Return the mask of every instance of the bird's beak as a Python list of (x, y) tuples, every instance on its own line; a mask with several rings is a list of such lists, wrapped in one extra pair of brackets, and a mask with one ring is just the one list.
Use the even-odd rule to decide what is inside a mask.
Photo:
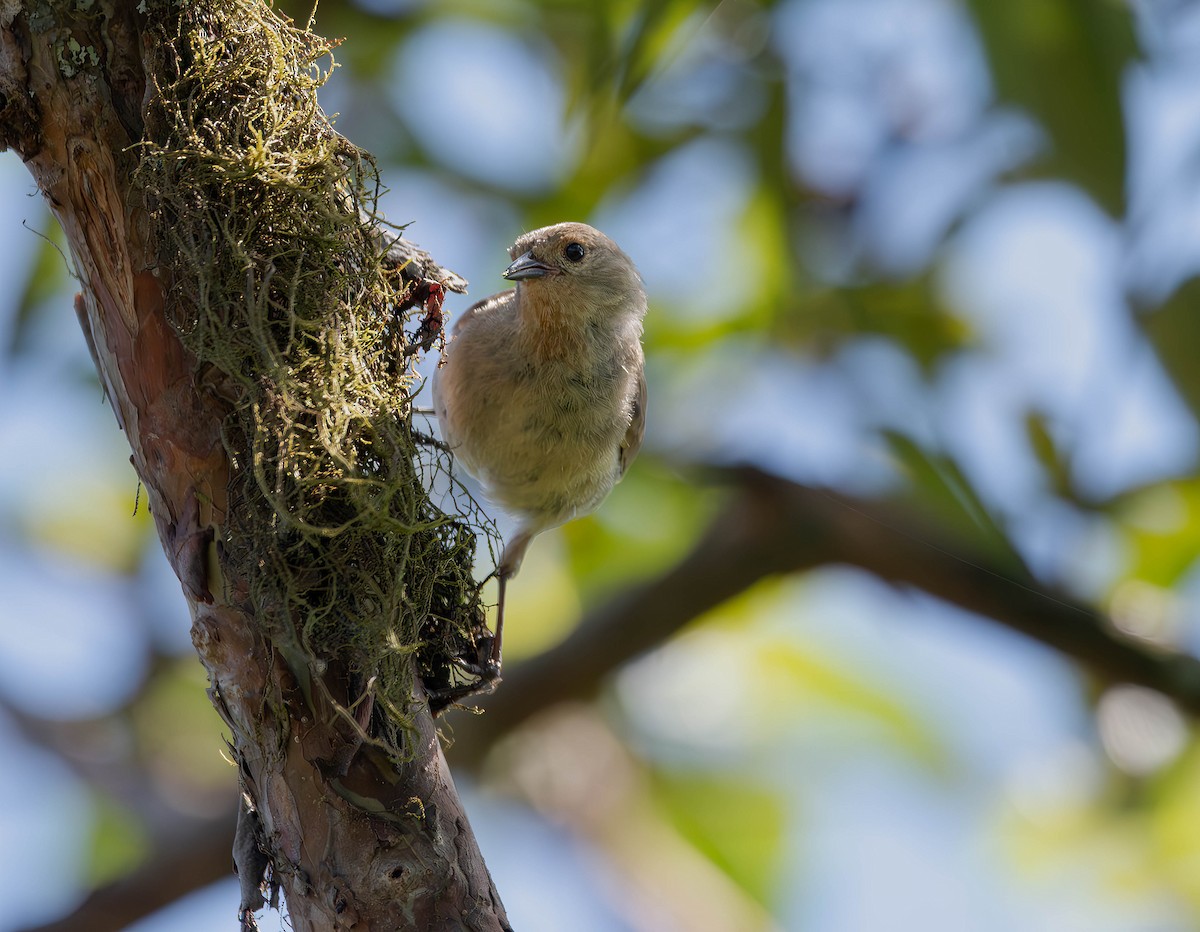
[(552, 267), (534, 258), (531, 252), (526, 252), (513, 261), (503, 274), (504, 279), (515, 281), (542, 277), (554, 271)]

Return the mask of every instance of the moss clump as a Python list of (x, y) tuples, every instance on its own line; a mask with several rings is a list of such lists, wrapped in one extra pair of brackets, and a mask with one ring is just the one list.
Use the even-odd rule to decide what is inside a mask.
[[(317, 92), (333, 68), (331, 43), (284, 20), (257, 0), (202, 0), (179, 9), (168, 3), (154, 9), (161, 35), (150, 70), (153, 87), (137, 172), (160, 237), (174, 323), (211, 384), (233, 404), (223, 435), (235, 469), (228, 513), (218, 536), (228, 565), (252, 568), (247, 596), (311, 701), (351, 720), (350, 708), (370, 696), (376, 735), (392, 753), (400, 753), (415, 673), (446, 680), (455, 654), (468, 653), (483, 616), (471, 571), (478, 530), (489, 528), (475, 507), (450, 517), (433, 505), (426, 491), (445, 463), (421, 457), (410, 425), (413, 352), (406, 352), (432, 278), (458, 291), (464, 283), (386, 229), (375, 213), (380, 183), (373, 160), (338, 134), (318, 105)], [(329, 686), (331, 663), (339, 672), (341, 688)]]

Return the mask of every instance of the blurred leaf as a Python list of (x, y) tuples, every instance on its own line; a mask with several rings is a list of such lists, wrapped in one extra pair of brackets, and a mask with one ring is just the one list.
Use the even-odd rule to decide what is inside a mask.
[(1185, 481), (1162, 483), (1139, 490), (1116, 503), (1114, 513), (1124, 529), (1131, 552), (1128, 576), (1166, 588), (1176, 585), (1197, 562), (1197, 543), (1200, 539), (1200, 479), (1193, 477)]
[(601, 201), (636, 185), (654, 162), (687, 140), (697, 135), (696, 131), (683, 131), (666, 139), (646, 137), (621, 119), (619, 104), (603, 95), (588, 99), (586, 107), (573, 109), (572, 114), (579, 120), (581, 156), (572, 174), (566, 178), (554, 197), (529, 205), (532, 223), (554, 223), (566, 216), (585, 217), (591, 215)]
[(12, 327), (4, 353), (8, 358), (21, 354), (26, 346), (31, 326), (39, 306), (45, 301), (58, 295), (70, 274), (68, 262), (64, 253), (62, 230), (56, 221), (52, 220), (47, 212), (43, 212), (37, 227), (48, 228), (48, 234), (36, 236), (38, 244), (23, 287), (18, 292)]
[(213, 712), (206, 693), (208, 685), (207, 673), (195, 657), (170, 662), (161, 666), (132, 709), (140, 749), (153, 771), (159, 787), (170, 797), (188, 801), (191, 806), (203, 805), (207, 802), (226, 805), (233, 769), (226, 756), (222, 722)]
[(1195, 790), (1200, 784), (1200, 748), (1193, 742), (1191, 748), (1157, 780), (1150, 798), (1149, 818), (1155, 856), (1147, 861), (1151, 870), (1171, 884), (1175, 893), (1185, 898), (1194, 910), (1200, 910), (1200, 794)]
[(1062, 809), (1038, 811), (1032, 819), (1022, 813), (1010, 813), (1000, 827), (1011, 862), (1029, 879), (1035, 878), (1052, 886), (1066, 882), (1092, 891), (1106, 904), (1118, 909), (1139, 898), (1159, 897), (1165, 894), (1161, 865), (1156, 862), (1142, 813), (1110, 808), (1111, 802), (1098, 802), (1083, 808), (1065, 802)]
[(58, 491), (58, 497), (48, 503), (37, 498), (27, 501), (18, 517), (27, 540), (93, 565), (127, 576), (137, 571), (146, 547), (153, 535), (153, 522), (143, 494), (136, 516), (134, 510), (136, 479), (128, 485), (119, 486), (102, 481), (104, 477), (90, 476), (80, 478)]
[(1153, 312), (1141, 314), (1137, 318), (1156, 350), (1160, 359), (1184, 400), (1195, 414), (1200, 418), (1200, 368), (1196, 364), (1197, 350), (1200, 346), (1200, 278), (1190, 278)]
[[(348, 66), (348, 72), (334, 77), (335, 81), (354, 81), (360, 89), (366, 89), (373, 80), (387, 81), (401, 42), (420, 21), (411, 13), (398, 16), (383, 17), (371, 14), (344, 3), (336, 4), (320, 3), (316, 10), (316, 18), (313, 27), (316, 32), (334, 39), (343, 38), (342, 44), (334, 51), (335, 61)], [(306, 23), (312, 3), (287, 3), (290, 15), (300, 24)]]
[(978, 24), (999, 97), (1032, 113), (1050, 136), (1052, 148), (1045, 169), (1079, 183), (1109, 213), (1118, 217), (1124, 214), (1126, 161), (1125, 130), (1121, 107), (1121, 81), (1124, 68), (1137, 54), (1130, 4), (1116, 0), (968, 0)]
[(1026, 576), (1027, 570), (1021, 558), (957, 464), (946, 455), (925, 450), (911, 438), (894, 431), (882, 431), (893, 453), (911, 476), (918, 505), (932, 511), (935, 520), (962, 535), (1014, 573)]
[(93, 819), (87, 865), (84, 881), (87, 886), (94, 888), (114, 880), (126, 874), (142, 860), (147, 850), (147, 840), (144, 830), (134, 815), (115, 804), (105, 796), (95, 794), (92, 798), (92, 815)]
[(565, 70), (568, 113), (588, 112), (598, 108), (607, 109), (615, 99), (611, 91), (617, 56), (615, 34), (627, 13), (622, 10), (623, 4), (592, 4), (581, 6), (576, 4), (543, 2), (541, 13), (542, 30), (559, 51)]
[(762, 343), (762, 329), (756, 325), (760, 308), (753, 305), (744, 309), (745, 313), (734, 313), (716, 318), (704, 317), (695, 320), (682, 313), (655, 313), (660, 307), (653, 308), (647, 316), (643, 338), (647, 358), (668, 371), (686, 359), (719, 352), (722, 344), (730, 347), (751, 342), (756, 346)]
[(797, 289), (794, 266), (787, 241), (779, 232), (787, 226), (785, 205), (774, 192), (761, 186), (750, 199), (742, 215), (740, 228), (741, 240), (752, 253), (758, 265), (755, 277), (742, 292), (746, 306), (739, 315), (730, 315), (730, 321), (759, 333), (767, 332), (780, 307), (784, 306)]
[(787, 811), (778, 794), (746, 779), (708, 775), (658, 772), (655, 776), (654, 795), (683, 836), (756, 900), (765, 905), (770, 904), (777, 885), (787, 823)]
[[(717, 4), (702, 4), (689, 0), (647, 0), (636, 5), (634, 15), (625, 36), (617, 60), (617, 91), (619, 99), (626, 100), (637, 90), (652, 72), (668, 65), (676, 48), (680, 28), (690, 21), (698, 7), (707, 15), (706, 8)], [(702, 15), (695, 25), (704, 21)]]
[(571, 575), (585, 592), (594, 596), (609, 592), (616, 583), (650, 577), (681, 557), (694, 543), (718, 506), (721, 493), (712, 489), (702, 491), (665, 465), (643, 454), (607, 500), (600, 512), (586, 520), (573, 521), (562, 529), (568, 548)]
[(1032, 451), (1044, 470), (1054, 491), (1059, 495), (1069, 500), (1075, 499), (1069, 463), (1065, 461), (1059, 450), (1051, 432), (1046, 416), (1040, 411), (1028, 411), (1025, 417), (1026, 434)]
[(946, 354), (968, 344), (971, 334), (967, 326), (942, 304), (930, 275), (923, 275), (901, 282), (886, 282), (811, 293), (802, 303), (787, 309), (776, 323), (776, 331), (785, 340), (826, 353), (832, 352), (849, 338), (864, 334), (876, 334), (891, 338), (901, 346), (928, 372)]
[[(897, 698), (866, 678), (838, 668), (827, 658), (813, 655), (788, 642), (775, 642), (763, 650), (761, 661), (764, 676), (775, 675), (811, 696), (821, 697), (842, 711), (860, 716), (882, 727), (889, 738), (914, 759), (935, 770), (943, 770), (947, 762), (947, 756), (942, 744), (926, 724)], [(794, 707), (796, 703), (791, 700), (784, 700)]]

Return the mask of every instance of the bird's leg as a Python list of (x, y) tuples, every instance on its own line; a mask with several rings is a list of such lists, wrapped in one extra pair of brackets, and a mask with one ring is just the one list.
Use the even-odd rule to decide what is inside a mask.
[(425, 433), (415, 428), (411, 428), (410, 433), (415, 441), (426, 446), (430, 446), (447, 453), (452, 452), (450, 446), (442, 440)]
[[(502, 630), (504, 579), (500, 577), (500, 599), (495, 636), (487, 632), (485, 624), (480, 623), (479, 628), (485, 633), (473, 637), (473, 650), (468, 654), (461, 654), (452, 659), (448, 684), (432, 686), (426, 683), (426, 691), (431, 711), (436, 716), (446, 709), (470, 697), (492, 692), (500, 680), (500, 634)], [(470, 680), (461, 679), (461, 673), (474, 678)]]
[(498, 583), (498, 603), (494, 634), (479, 638), (474, 662), (463, 657), (456, 658), (455, 664), (463, 671), (477, 678), (475, 682), (458, 684), (430, 691), (430, 703), (435, 715), (462, 698), (490, 691), (499, 680), (502, 663), (502, 643), (507, 581), (519, 569), (526, 550), (537, 529), (523, 528), (507, 544), (493, 573)]
[(536, 532), (534, 528), (522, 527), (504, 548), (494, 574), (498, 583), (498, 600), (496, 626), (484, 665), (488, 673), (484, 678), (495, 679), (499, 677), (502, 660), (502, 641), (506, 595), (507, 580), (516, 574), (520, 567), (529, 544)]
[(488, 668), (493, 669), (498, 677), (501, 668), (502, 658), (502, 640), (504, 616), (506, 587), (508, 576), (502, 572), (498, 574), (498, 601), (496, 626), (487, 663)]

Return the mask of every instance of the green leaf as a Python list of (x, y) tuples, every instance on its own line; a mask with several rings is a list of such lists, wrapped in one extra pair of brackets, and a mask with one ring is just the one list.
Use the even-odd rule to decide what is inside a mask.
[(750, 895), (763, 904), (771, 903), (777, 883), (787, 824), (786, 809), (778, 794), (745, 778), (693, 773), (658, 773), (655, 780), (654, 794), (680, 833)]
[(911, 478), (913, 491), (921, 508), (933, 512), (933, 517), (951, 530), (966, 537), (1009, 570), (1023, 576), (1028, 574), (1027, 568), (1002, 528), (992, 516), (956, 462), (944, 454), (925, 450), (911, 438), (894, 431), (884, 431), (883, 435), (892, 451)]
[(140, 750), (146, 759), (154, 761), (155, 778), (170, 792), (199, 803), (212, 801), (227, 793), (233, 767), (225, 753), (226, 743), (222, 735), (222, 722), (214, 713), (206, 695), (208, 680), (206, 671), (194, 658), (173, 660), (159, 665), (132, 709), (132, 718)]
[(47, 234), (38, 236), (38, 246), (23, 286), (18, 290), (16, 308), (12, 327), (7, 344), (4, 348), (4, 355), (11, 358), (20, 354), (25, 348), (33, 320), (40, 305), (60, 292), (69, 276), (69, 267), (64, 251), (62, 231), (57, 222), (51, 221), (47, 212), (37, 226), (50, 227)]
[(1195, 415), (1200, 416), (1200, 368), (1196, 364), (1197, 349), (1200, 345), (1200, 278), (1191, 278), (1185, 282), (1154, 312), (1141, 315), (1137, 318), (1153, 345), (1168, 374), (1174, 382), (1182, 397)]
[[(133, 575), (138, 571), (155, 527), (145, 502), (145, 495), (131, 478), (119, 485), (102, 475), (90, 474), (61, 485), (51, 499), (49, 491), (28, 496), (17, 509), (17, 519), (27, 541), (92, 566), (118, 574)], [(133, 504), (140, 494), (142, 501), (135, 515)]]
[(1149, 486), (1122, 498), (1116, 503), (1115, 514), (1124, 530), (1130, 551), (1128, 576), (1162, 587), (1175, 586), (1197, 561), (1196, 543), (1200, 538), (1200, 479), (1192, 477), (1186, 480)]
[(865, 334), (874, 334), (890, 338), (907, 351), (926, 372), (930, 372), (945, 355), (968, 344), (972, 335), (966, 324), (947, 309), (940, 300), (931, 275), (924, 274), (911, 279), (811, 292), (790, 302), (781, 302), (782, 311), (775, 325), (777, 335), (786, 342), (815, 349), (819, 352), (830, 352), (852, 338)]
[(126, 874), (140, 863), (147, 852), (147, 841), (144, 829), (133, 815), (104, 796), (96, 794), (93, 798), (92, 825), (85, 880), (88, 886), (97, 887), (112, 881)]
[(690, 18), (697, 7), (707, 6), (690, 0), (650, 0), (637, 5), (633, 19), (625, 37), (618, 61), (618, 98), (626, 101), (653, 72), (670, 61), (668, 53), (675, 42), (678, 31)]
[[(841, 711), (858, 716), (881, 727), (886, 736), (916, 760), (936, 771), (945, 771), (947, 763), (947, 754), (942, 744), (926, 724), (898, 699), (865, 678), (839, 668), (828, 658), (817, 656), (787, 642), (781, 641), (764, 648), (761, 663), (764, 677), (774, 676), (776, 681), (790, 683), (793, 691), (799, 689), (809, 696), (823, 699)], [(780, 695), (777, 701), (793, 706), (801, 705), (793, 699)]]
[(1043, 166), (1049, 173), (1063, 176), (1083, 186), (1113, 217), (1123, 215), (1126, 150), (1120, 86), (1123, 70), (1136, 54), (1131, 4), (1108, 0), (968, 0), (978, 25), (1000, 99), (1025, 109), (1037, 119), (1050, 138), (1051, 151)]
[(1149, 822), (1150, 838), (1154, 845), (1150, 857), (1142, 860), (1158, 879), (1167, 881), (1174, 893), (1189, 903), (1193, 910), (1200, 910), (1200, 795), (1196, 791), (1197, 781), (1200, 777), (1200, 747), (1193, 741), (1192, 745), (1158, 781), (1150, 798)]
[(589, 598), (599, 598), (632, 579), (645, 578), (663, 570), (682, 557), (703, 531), (719, 505), (721, 495), (716, 490), (698, 491), (695, 486), (681, 479), (670, 467), (643, 453), (598, 512), (589, 518), (568, 523), (561, 531), (567, 546), (571, 576)]
[(1026, 434), (1031, 450), (1042, 466), (1055, 492), (1062, 497), (1069, 500), (1075, 499), (1069, 461), (1064, 457), (1052, 435), (1047, 418), (1043, 412), (1029, 410), (1024, 419)]

